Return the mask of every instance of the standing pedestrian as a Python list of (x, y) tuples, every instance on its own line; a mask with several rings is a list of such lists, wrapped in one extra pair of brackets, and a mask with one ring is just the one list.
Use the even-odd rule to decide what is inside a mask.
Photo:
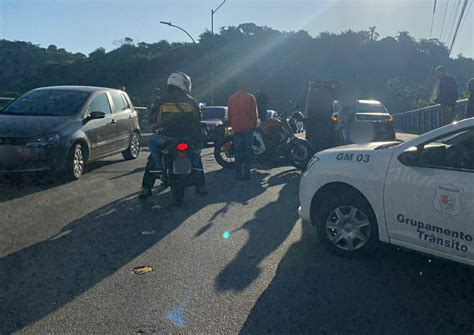
[(439, 65), (436, 69), (436, 73), (439, 80), (437, 94), (434, 102), (441, 105), (441, 126), (449, 124), (455, 121), (456, 117), (454, 108), (456, 104), (458, 97), (458, 90), (456, 82), (451, 76), (448, 76), (445, 67)]
[(247, 83), (242, 82), (239, 87), (239, 91), (230, 97), (228, 103), (228, 113), (229, 119), (234, 135), (235, 162), (236, 170), (235, 178), (238, 180), (248, 180), (250, 176), (250, 170), (252, 162), (252, 147), (253, 133), (255, 130), (257, 125), (258, 113), (257, 103), (255, 98), (252, 94), (248, 93), (248, 87)]
[(469, 118), (474, 117), (474, 78), (472, 78), (468, 83), (467, 87), (468, 87), (469, 96), (468, 101), (466, 108), (466, 118)]
[(353, 109), (349, 106), (342, 106), (339, 110), (337, 118), (338, 126), (340, 130), (342, 139), (344, 145), (348, 145), (353, 143), (351, 137), (351, 127), (353, 123), (354, 115)]

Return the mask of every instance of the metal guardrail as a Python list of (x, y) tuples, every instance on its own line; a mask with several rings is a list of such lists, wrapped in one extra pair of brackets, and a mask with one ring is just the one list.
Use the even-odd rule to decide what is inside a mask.
[[(394, 115), (396, 121), (395, 125), (396, 131), (406, 133), (416, 134), (419, 135), (443, 126), (441, 123), (441, 108), (439, 104), (397, 114)], [(468, 99), (464, 99), (462, 100), (458, 100), (455, 107), (456, 119), (461, 121), (465, 116), (465, 112)]]

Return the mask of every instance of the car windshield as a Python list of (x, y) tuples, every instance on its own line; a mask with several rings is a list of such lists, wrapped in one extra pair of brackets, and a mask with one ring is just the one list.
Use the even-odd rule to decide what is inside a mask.
[(357, 113), (377, 113), (388, 114), (388, 112), (384, 107), (382, 104), (375, 104), (363, 103), (359, 103), (357, 109)]
[(57, 90), (52, 89), (48, 90), (38, 90), (32, 91), (24, 95), (5, 107), (2, 111), (5, 114), (36, 116), (68, 116), (76, 113), (85, 102), (90, 93), (84, 92), (80, 92), (69, 90)]
[(226, 119), (226, 112), (225, 108), (221, 108), (205, 107), (202, 112), (203, 118), (204, 120), (208, 120), (217, 119), (222, 120)]
[(474, 130), (467, 130), (465, 131), (448, 135), (448, 136), (441, 138), (435, 141), (435, 142), (444, 144), (449, 145), (458, 144), (456, 143), (460, 142), (469, 137), (473, 137), (474, 135)]

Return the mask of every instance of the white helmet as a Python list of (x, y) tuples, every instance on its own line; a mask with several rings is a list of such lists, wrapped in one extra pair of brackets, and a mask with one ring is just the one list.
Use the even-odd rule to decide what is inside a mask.
[(172, 85), (177, 87), (184, 91), (186, 94), (190, 94), (192, 86), (191, 79), (189, 76), (184, 73), (180, 72), (175, 72), (170, 75), (168, 79), (167, 84), (168, 86)]

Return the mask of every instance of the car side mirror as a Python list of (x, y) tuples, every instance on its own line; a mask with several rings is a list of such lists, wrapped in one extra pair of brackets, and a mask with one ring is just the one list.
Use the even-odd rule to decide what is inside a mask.
[(93, 111), (92, 113), (91, 111), (89, 118), (90, 120), (101, 119), (105, 118), (106, 115), (105, 112), (97, 111)]
[(417, 147), (410, 147), (401, 154), (398, 156), (398, 160), (403, 164), (407, 166), (416, 166), (419, 164), (421, 156), (420, 152)]

